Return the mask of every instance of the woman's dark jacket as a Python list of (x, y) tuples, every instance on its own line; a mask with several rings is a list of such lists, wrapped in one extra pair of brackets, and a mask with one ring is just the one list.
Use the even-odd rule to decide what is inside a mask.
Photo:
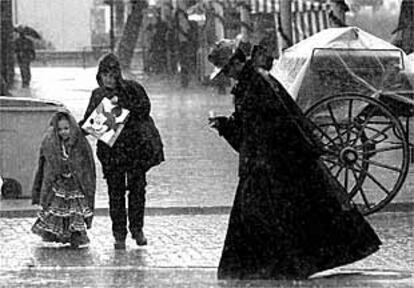
[[(150, 114), (151, 104), (148, 96), (144, 88), (138, 83), (134, 81), (122, 79), (119, 63), (113, 54), (110, 54), (101, 60), (98, 70), (97, 81), (100, 86), (93, 91), (83, 119), (80, 123), (81, 126), (105, 96), (109, 99), (117, 95), (118, 99), (118, 105), (130, 111), (127, 121), (120, 135), (112, 147), (98, 140), (97, 147), (97, 155), (102, 165), (104, 174), (114, 170), (135, 168), (140, 169), (145, 172), (164, 161), (163, 144), (158, 130)], [(104, 87), (100, 78), (100, 73), (107, 68), (108, 65), (112, 69), (117, 69), (119, 74), (116, 88), (110, 90)]]
[(312, 145), (318, 145), (310, 134), (309, 122), (303, 115), (284, 88), (276, 80), (262, 76), (247, 62), (233, 90), (235, 106), (235, 111), (230, 118), (222, 118), (218, 126), (218, 131), (239, 153), (239, 183), (230, 217), (229, 224), (218, 273), (219, 278), (263, 279), (305, 278), (314, 273), (358, 260), (376, 251), (381, 242), (370, 226), (349, 201), (345, 190), (318, 158), (318, 149), (313, 149)]

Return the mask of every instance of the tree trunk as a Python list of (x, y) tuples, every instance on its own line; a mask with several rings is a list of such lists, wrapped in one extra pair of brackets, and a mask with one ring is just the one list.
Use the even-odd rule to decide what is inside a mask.
[(0, 38), (1, 36), (0, 45), (0, 54), (1, 62), (0, 69), (1, 73), (0, 82), (1, 94), (8, 94), (8, 89), (12, 87), (14, 79), (14, 54), (13, 33), (12, 10), (12, 0), (0, 0)]
[(141, 26), (143, 17), (143, 11), (148, 5), (146, 0), (130, 0), (131, 10), (128, 16), (118, 47), (117, 52), (122, 68), (129, 68), (130, 66), (136, 44)]

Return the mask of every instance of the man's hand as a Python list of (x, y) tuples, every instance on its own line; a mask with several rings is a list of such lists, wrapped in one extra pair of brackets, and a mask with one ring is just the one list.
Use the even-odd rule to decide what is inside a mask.
[(210, 127), (219, 130), (221, 126), (222, 127), (224, 123), (227, 119), (228, 118), (223, 116), (220, 116), (216, 117), (209, 117), (208, 119)]
[(212, 129), (213, 128), (217, 129), (219, 125), (219, 121), (215, 118), (208, 118), (209, 125)]

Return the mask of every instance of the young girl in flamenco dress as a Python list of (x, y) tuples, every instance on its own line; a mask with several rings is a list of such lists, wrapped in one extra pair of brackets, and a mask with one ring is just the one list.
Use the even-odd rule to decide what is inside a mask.
[(68, 112), (57, 112), (51, 119), (50, 126), (41, 144), (39, 156), (39, 161), (32, 192), (32, 204), (41, 205), (42, 210), (38, 213), (38, 217), (32, 227), (32, 232), (40, 236), (43, 241), (69, 244), (75, 248), (88, 244), (89, 240), (86, 230), (90, 228), (92, 223), (96, 182), (95, 165), (91, 147), (75, 120)]

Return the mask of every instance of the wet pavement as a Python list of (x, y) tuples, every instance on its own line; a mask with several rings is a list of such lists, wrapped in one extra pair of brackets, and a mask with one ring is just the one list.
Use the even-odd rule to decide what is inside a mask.
[(414, 287), (414, 236), (412, 228), (414, 224), (414, 213), (379, 213), (368, 218), (383, 242), (381, 249), (373, 255), (361, 261), (317, 274), (307, 281), (249, 281), (229, 282), (217, 280), (216, 273), (227, 226), (228, 214), (147, 216), (145, 230), (150, 245), (139, 249), (129, 237), (127, 241), (127, 249), (123, 251), (114, 251), (108, 216), (95, 217), (92, 229), (88, 233), (92, 243), (86, 248), (75, 250), (68, 247), (44, 243), (29, 230), (35, 218), (0, 218), (0, 287)]

